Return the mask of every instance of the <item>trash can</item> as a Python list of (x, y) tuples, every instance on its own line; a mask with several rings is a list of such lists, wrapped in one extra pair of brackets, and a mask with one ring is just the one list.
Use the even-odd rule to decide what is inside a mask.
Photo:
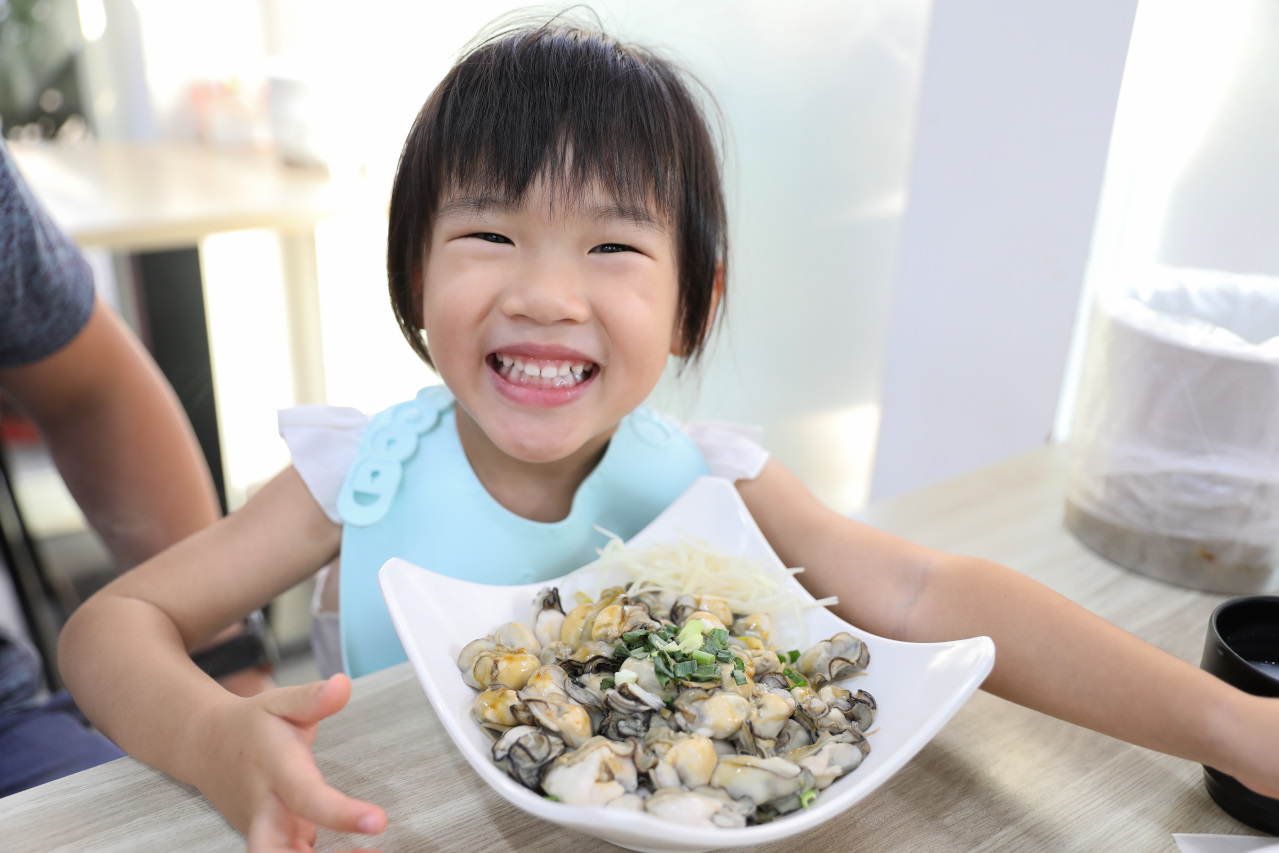
[(1158, 267), (1115, 275), (1098, 289), (1071, 433), (1065, 523), (1076, 537), (1102, 556), (1126, 568), (1182, 586), (1225, 594), (1279, 591), (1279, 279), (1204, 270)]

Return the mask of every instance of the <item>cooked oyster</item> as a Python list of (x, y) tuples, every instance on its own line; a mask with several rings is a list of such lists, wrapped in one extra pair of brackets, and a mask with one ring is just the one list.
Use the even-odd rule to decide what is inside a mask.
[(776, 746), (776, 740), (788, 720), (790, 720), (796, 709), (796, 701), (787, 691), (756, 686), (751, 697), (752, 706), (742, 731), (750, 734), (749, 751), (762, 755), (770, 755)]
[(783, 726), (776, 738), (773, 750), (776, 753), (797, 749), (811, 744), (814, 739), (813, 731), (793, 716)]
[(838, 778), (859, 766), (870, 750), (869, 744), (863, 736), (854, 731), (841, 735), (833, 735), (824, 731), (815, 743), (786, 752), (783, 757), (811, 773), (818, 789), (825, 789)]
[(558, 640), (555, 640), (544, 645), (538, 655), (540, 662), (544, 665), (556, 664), (568, 659), (572, 656), (573, 650), (568, 644)]
[(765, 674), (774, 673), (781, 674), (784, 667), (780, 659), (775, 651), (767, 648), (761, 649), (745, 648), (737, 652), (744, 662), (747, 675), (754, 680), (759, 681)]
[(756, 810), (752, 802), (735, 800), (721, 789), (708, 786), (702, 786), (689, 790), (672, 787), (658, 789), (643, 802), (644, 810), (670, 821), (693, 826), (726, 827), (743, 827)]
[(644, 768), (656, 788), (691, 788), (708, 784), (719, 757), (712, 740), (701, 735), (678, 731), (664, 725), (650, 728), (644, 737), (642, 751), (649, 762)]
[(676, 592), (660, 588), (651, 588), (630, 595), (636, 603), (641, 603), (648, 607), (651, 617), (660, 622), (670, 620), (672, 606), (678, 597)]
[(594, 620), (599, 613), (607, 607), (622, 600), (629, 602), (622, 587), (613, 587), (602, 591), (599, 601), (578, 605), (567, 613), (561, 626), (559, 639), (576, 649), (584, 642), (591, 639)]
[(637, 630), (655, 631), (661, 629), (661, 623), (652, 618), (646, 605), (639, 603), (632, 603), (627, 597), (619, 599), (600, 610), (591, 623), (590, 638), (596, 641), (602, 641), (611, 645), (616, 644), (624, 633)]
[(513, 621), (502, 624), (492, 633), (491, 637), (498, 645), (513, 649), (522, 649), (534, 655), (539, 655), (542, 644), (529, 627), (522, 623)]
[(711, 779), (712, 785), (723, 789), (735, 799), (748, 798), (757, 806), (768, 804), (782, 812), (790, 799), (815, 786), (815, 781), (811, 772), (788, 760), (778, 757), (764, 758), (748, 755), (721, 756)]
[(503, 730), (518, 726), (527, 726), (535, 724), (535, 718), (524, 703), (519, 699), (517, 691), (504, 685), (485, 689), (477, 695), (473, 707), (473, 713), (482, 726), (492, 729)]
[(561, 630), (565, 617), (558, 589), (551, 587), (540, 591), (534, 603), (532, 620), (534, 633), (540, 644), (544, 647), (560, 640)]
[(535, 671), (518, 695), (539, 724), (544, 728), (561, 735), (569, 746), (576, 748), (585, 743), (593, 734), (592, 718), (586, 708), (572, 699), (566, 690), (567, 676), (562, 668), (552, 665), (542, 667)]
[(872, 696), (864, 691), (851, 692), (838, 686), (827, 684), (817, 691), (808, 686), (798, 686), (790, 692), (797, 702), (797, 712), (814, 732), (828, 731), (836, 734), (855, 729), (865, 731), (873, 720), (876, 704)]
[(619, 661), (614, 654), (614, 644), (596, 640), (588, 640), (577, 647), (567, 659), (561, 661), (560, 665), (572, 676), (603, 671), (611, 673), (617, 669)]
[(692, 687), (687, 687), (680, 691), (673, 704), (675, 722), (682, 730), (713, 738), (726, 739), (736, 734), (749, 715), (752, 706), (749, 700), (737, 693), (715, 689), (711, 690)]
[(662, 685), (656, 675), (652, 659), (642, 659), (630, 657), (623, 662), (618, 672), (634, 672), (636, 676), (636, 683), (648, 692), (666, 699), (673, 698), (679, 689), (679, 684), (670, 681), (666, 686)]
[(518, 726), (507, 731), (494, 745), (492, 751), (494, 761), (520, 783), (537, 792), (541, 787), (541, 778), (545, 767), (565, 752), (565, 743), (560, 737), (533, 726)]
[(691, 618), (705, 618), (699, 614), (710, 614), (712, 621), (718, 623), (718, 627), (725, 627), (733, 623), (734, 617), (726, 599), (718, 596), (685, 594), (680, 596), (670, 608), (671, 620), (681, 627)]
[(830, 707), (832, 711), (838, 713), (861, 732), (866, 732), (872, 724), (877, 706), (873, 695), (860, 689), (854, 693), (835, 685), (828, 685), (821, 688), (819, 695)]
[(869, 650), (861, 640), (845, 632), (840, 632), (828, 639), (812, 646), (801, 654), (796, 665), (799, 671), (817, 688), (828, 682), (848, 677), (865, 669), (869, 662)]
[(467, 684), (481, 691), (493, 685), (502, 685), (516, 689), (522, 688), (530, 676), (541, 664), (536, 656), (521, 649), (515, 649), (500, 645), (489, 639), (478, 639), (463, 648), (458, 657), (457, 664)]
[(638, 772), (633, 759), (635, 747), (633, 742), (619, 743), (602, 736), (595, 736), (586, 741), (582, 746), (555, 759), (544, 772), (541, 781), (544, 792), (564, 803), (576, 805), (605, 805), (627, 793), (634, 793), (638, 787)]
[(768, 641), (773, 627), (772, 618), (766, 613), (752, 613), (737, 618), (731, 623), (730, 632), (737, 637), (754, 637), (764, 642)]

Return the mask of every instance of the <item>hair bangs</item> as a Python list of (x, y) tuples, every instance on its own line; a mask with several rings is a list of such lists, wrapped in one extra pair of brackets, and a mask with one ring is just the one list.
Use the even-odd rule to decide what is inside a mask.
[(499, 199), (514, 206), (522, 203), (533, 184), (540, 180), (554, 202), (575, 207), (591, 189), (605, 193), (622, 207), (659, 213), (675, 226), (680, 219), (678, 192), (683, 156), (673, 132), (677, 111), (660, 69), (641, 52), (621, 45), (602, 35), (549, 26), (481, 44), (458, 70), (456, 84), (442, 101), (432, 144), (437, 185), (452, 193)]

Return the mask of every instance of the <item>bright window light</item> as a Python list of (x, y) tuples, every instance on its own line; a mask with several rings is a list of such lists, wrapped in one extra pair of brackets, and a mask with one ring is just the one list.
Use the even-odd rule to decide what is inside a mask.
[(89, 42), (94, 42), (98, 40), (104, 35), (107, 24), (107, 18), (103, 0), (77, 0), (78, 11), (81, 29), (84, 39)]

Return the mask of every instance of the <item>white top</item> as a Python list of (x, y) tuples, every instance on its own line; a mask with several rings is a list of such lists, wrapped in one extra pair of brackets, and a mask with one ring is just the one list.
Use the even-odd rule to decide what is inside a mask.
[[(316, 501), (333, 523), (342, 524), (337, 507), (338, 495), (358, 451), (360, 439), (372, 416), (353, 408), (324, 405), (303, 405), (279, 411), (279, 431), (289, 448), (293, 464)], [(707, 461), (711, 475), (734, 481), (755, 478), (761, 473), (770, 455), (762, 446), (762, 427), (701, 420), (680, 427), (697, 446)], [(332, 571), (336, 563), (325, 567), (317, 576), (316, 590), (312, 602), (312, 648), (320, 674), (325, 677), (342, 670), (338, 620), (337, 572)]]

